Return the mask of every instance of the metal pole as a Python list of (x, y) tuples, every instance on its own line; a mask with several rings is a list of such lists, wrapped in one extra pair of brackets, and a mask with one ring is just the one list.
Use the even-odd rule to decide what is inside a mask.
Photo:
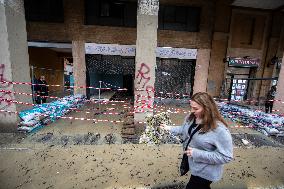
[(99, 111), (100, 109), (100, 103), (101, 105), (100, 99), (101, 91), (101, 87), (102, 81), (99, 81), (100, 85), (99, 88)]
[(102, 81), (99, 81), (100, 84), (99, 89), (99, 100), (100, 102), (101, 89), (101, 85)]

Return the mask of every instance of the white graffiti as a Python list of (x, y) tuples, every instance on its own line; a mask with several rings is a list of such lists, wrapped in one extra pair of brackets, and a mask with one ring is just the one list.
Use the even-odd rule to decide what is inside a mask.
[[(128, 45), (108, 44), (107, 44), (85, 43), (85, 48), (86, 54), (95, 54), (110, 55), (131, 56), (135, 56), (136, 54), (136, 49), (135, 45)], [(197, 49), (174, 48), (173, 48), (156, 47), (156, 56), (160, 58), (168, 58), (187, 59), (196, 59), (197, 57)]]

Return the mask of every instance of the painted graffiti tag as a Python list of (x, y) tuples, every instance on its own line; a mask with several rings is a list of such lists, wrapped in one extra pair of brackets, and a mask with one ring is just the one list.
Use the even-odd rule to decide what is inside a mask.
[(148, 86), (150, 85), (146, 86), (146, 89), (148, 101), (148, 107), (151, 108), (152, 108), (152, 107), (154, 100), (154, 96), (155, 90), (153, 86)]
[(12, 103), (13, 103), (11, 99), (13, 98), (11, 93), (4, 93), (0, 94), (0, 109), (3, 110), (12, 105)]
[[(142, 112), (144, 112), (153, 108), (152, 105), (153, 105), (154, 97), (154, 87), (149, 84), (151, 83), (149, 83), (151, 79), (150, 74), (151, 70), (149, 66), (146, 64), (141, 62), (140, 67), (137, 72), (138, 72), (137, 77), (136, 75), (137, 82), (137, 86), (135, 86), (139, 89), (136, 89), (137, 93), (136, 98), (136, 103), (139, 103), (138, 109)], [(144, 97), (143, 95), (144, 93)]]
[(140, 80), (136, 83), (140, 85), (143, 79), (143, 83), (142, 88), (146, 87), (145, 86), (150, 80), (151, 79), (149, 75), (147, 78), (147, 74), (149, 74), (150, 70), (149, 66), (148, 66), (144, 63), (142, 63), (139, 70), (138, 69), (138, 73), (136, 77), (136, 78), (140, 78)]
[[(12, 105), (12, 103), (11, 99), (13, 98), (11, 93), (8, 93), (0, 92), (0, 109), (2, 110), (7, 108), (8, 107)], [(0, 64), (0, 89), (3, 88), (7, 88), (12, 85), (9, 83), (7, 83), (7, 78), (6, 80), (4, 76), (5, 70), (5, 66), (4, 64)]]
[(8, 83), (7, 84), (7, 79), (4, 78), (5, 66), (4, 64), (0, 64), (0, 88), (6, 88), (10, 86), (12, 84)]

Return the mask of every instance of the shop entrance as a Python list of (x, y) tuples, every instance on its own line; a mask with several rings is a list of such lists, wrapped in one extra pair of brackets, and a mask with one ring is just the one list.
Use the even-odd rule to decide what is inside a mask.
[(123, 78), (123, 88), (129, 89), (126, 91), (126, 94), (129, 96), (133, 96), (134, 94), (134, 82), (133, 84), (134, 80), (133, 75), (129, 74), (128, 75), (124, 75)]
[[(122, 98), (126, 96), (133, 96), (135, 67), (135, 57), (125, 57), (117, 55), (108, 55), (90, 54), (86, 54), (87, 83), (87, 85), (97, 88), (101, 87), (103, 93), (107, 92), (103, 88), (110, 88), (107, 90), (108, 92), (112, 91), (113, 95)], [(87, 96), (90, 97), (98, 95), (99, 90), (91, 88), (90, 90), (87, 90)], [(127, 89), (125, 90), (118, 90), (120, 89)]]

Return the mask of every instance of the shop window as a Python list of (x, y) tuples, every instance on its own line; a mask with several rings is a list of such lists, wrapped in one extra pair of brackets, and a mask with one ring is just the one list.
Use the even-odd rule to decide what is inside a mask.
[(195, 60), (183, 60), (175, 59), (161, 58), (157, 58), (156, 61), (157, 69), (156, 67), (155, 78), (159, 78), (155, 83), (155, 95), (159, 97), (166, 98), (177, 98), (188, 97), (192, 95), (193, 93), (194, 80), (195, 68)]
[(136, 27), (136, 25), (137, 3), (124, 1), (112, 0), (85, 0), (85, 24), (88, 25), (96, 25), (113, 26), (117, 26)]
[(25, 14), (27, 22), (28, 21), (32, 21), (49, 22), (64, 22), (64, 16), (63, 1), (61, 0), (24, 0)]
[(159, 29), (168, 30), (185, 31), (194, 32), (198, 32), (199, 30), (200, 18), (200, 14), (201, 10), (199, 7), (195, 7), (175, 6), (171, 6), (161, 5), (159, 9)]

